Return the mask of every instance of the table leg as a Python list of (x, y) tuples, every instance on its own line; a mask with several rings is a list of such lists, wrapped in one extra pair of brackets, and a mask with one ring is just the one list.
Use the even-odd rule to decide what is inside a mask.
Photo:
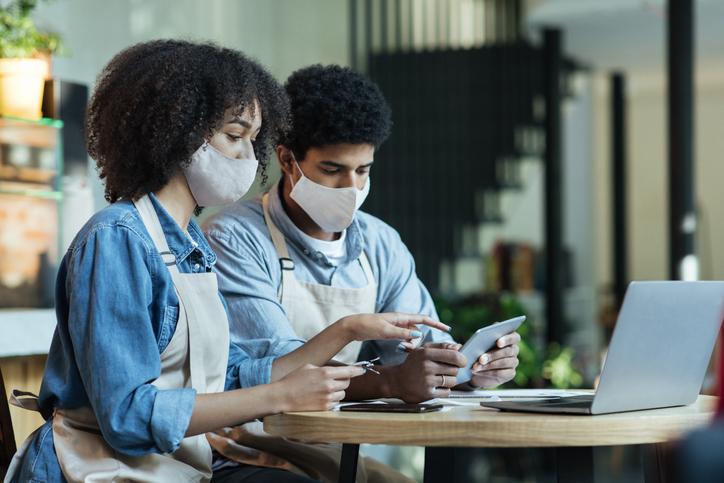
[(556, 450), (557, 463), (558, 483), (594, 483), (593, 457), (593, 451), (592, 447), (558, 447)]
[(455, 447), (425, 447), (424, 483), (446, 483), (454, 480), (455, 458)]
[(645, 445), (641, 445), (641, 452), (643, 461), (644, 479), (646, 483), (665, 483), (667, 480), (665, 476), (664, 465), (664, 460), (662, 452), (664, 448), (662, 444), (649, 444)]
[(354, 483), (356, 480), (357, 467), (359, 454), (359, 444), (343, 444), (340, 464), (340, 468), (338, 480), (339, 483)]

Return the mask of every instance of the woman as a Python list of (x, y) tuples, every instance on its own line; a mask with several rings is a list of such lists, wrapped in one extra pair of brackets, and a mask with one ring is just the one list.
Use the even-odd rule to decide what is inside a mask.
[[(53, 415), (20, 449), (5, 481), (207, 481), (212, 478), (211, 452), (203, 433), (283, 411), (328, 410), (342, 399), (350, 378), (363, 373), (359, 367), (314, 367), (324, 364), (346, 344), (355, 340), (394, 338), (409, 340), (420, 335), (413, 323), (446, 327), (426, 317), (400, 314), (362, 315), (345, 318), (293, 353), (280, 358), (251, 359), (229, 340), (225, 305), (218, 292), (213, 266), (216, 258), (191, 215), (202, 207), (228, 203), (243, 195), (255, 179), (259, 158), (265, 179), (268, 139), (284, 130), (289, 109), (280, 86), (265, 70), (239, 53), (213, 45), (167, 40), (138, 44), (119, 53), (101, 72), (85, 118), (88, 151), (96, 161), (110, 206), (93, 216), (78, 234), (61, 263), (56, 288), (57, 325), (38, 400), (39, 408)], [(310, 481), (280, 470), (238, 467), (222, 471), (216, 479), (222, 481)]]

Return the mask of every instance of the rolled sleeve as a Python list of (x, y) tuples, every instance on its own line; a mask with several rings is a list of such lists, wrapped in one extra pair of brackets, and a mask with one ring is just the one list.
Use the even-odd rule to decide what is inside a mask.
[(230, 390), (242, 388), (246, 388), (270, 383), (272, 366), (276, 357), (270, 356), (255, 359), (251, 359), (244, 351), (231, 341), (229, 351), (229, 361), (227, 373), (225, 390)]
[(185, 436), (194, 406), (196, 389), (190, 389), (169, 390), (161, 391), (157, 393), (151, 416), (151, 433), (156, 444), (162, 453), (171, 453), (177, 450)]

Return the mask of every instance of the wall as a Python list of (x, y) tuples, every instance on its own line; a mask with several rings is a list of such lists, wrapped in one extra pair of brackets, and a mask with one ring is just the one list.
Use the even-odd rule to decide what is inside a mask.
[[(338, 0), (209, 0), (202, 2), (190, 0), (122, 0), (108, 1), (86, 0), (59, 0), (49, 5), (41, 4), (36, 15), (38, 26), (62, 33), (73, 55), (67, 58), (59, 57), (54, 60), (53, 73), (58, 78), (93, 85), (95, 77), (102, 67), (120, 50), (135, 43), (156, 38), (177, 37), (200, 40), (214, 40), (225, 46), (239, 49), (256, 58), (281, 81), (298, 68), (315, 63), (348, 64), (348, 25), (347, 2)], [(103, 189), (97, 177), (93, 175), (92, 180), (96, 209), (104, 208)]]
[[(576, 285), (590, 285), (593, 281), (592, 242), (593, 235), (591, 222), (593, 205), (591, 192), (592, 174), (592, 135), (591, 126), (593, 99), (593, 79), (589, 74), (579, 73), (575, 75), (575, 95), (562, 103), (563, 158), (563, 212), (564, 244), (572, 250), (574, 256), (572, 276)], [(521, 171), (524, 189), (504, 192), (501, 197), (501, 209), (505, 223), (482, 225), (479, 232), (480, 251), (487, 254), (497, 240), (504, 240), (530, 243), (539, 248), (545, 245), (545, 170), (542, 158), (524, 159)]]
[[(627, 94), (628, 182), (629, 280), (655, 280), (668, 279), (668, 155), (667, 86), (663, 70), (633, 70), (627, 72)], [(721, 188), (721, 180), (724, 176), (724, 164), (721, 159), (724, 152), (724, 65), (710, 63), (698, 66), (696, 74), (695, 133), (695, 162), (696, 196), (699, 208), (697, 252), (700, 258), (700, 278), (705, 279), (724, 279), (724, 255), (715, 249), (724, 241), (724, 218), (719, 213), (724, 204), (724, 192)], [(598, 73), (595, 80), (593, 161), (594, 181), (596, 278), (599, 288), (612, 282), (612, 218), (610, 140), (610, 82), (606, 73)]]

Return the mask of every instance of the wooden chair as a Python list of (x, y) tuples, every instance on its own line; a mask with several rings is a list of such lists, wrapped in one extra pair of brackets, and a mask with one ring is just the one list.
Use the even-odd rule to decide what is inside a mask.
[(11, 460), (17, 449), (16, 447), (15, 438), (10, 415), (8, 397), (6, 393), (1, 368), (0, 371), (0, 481), (4, 478)]

